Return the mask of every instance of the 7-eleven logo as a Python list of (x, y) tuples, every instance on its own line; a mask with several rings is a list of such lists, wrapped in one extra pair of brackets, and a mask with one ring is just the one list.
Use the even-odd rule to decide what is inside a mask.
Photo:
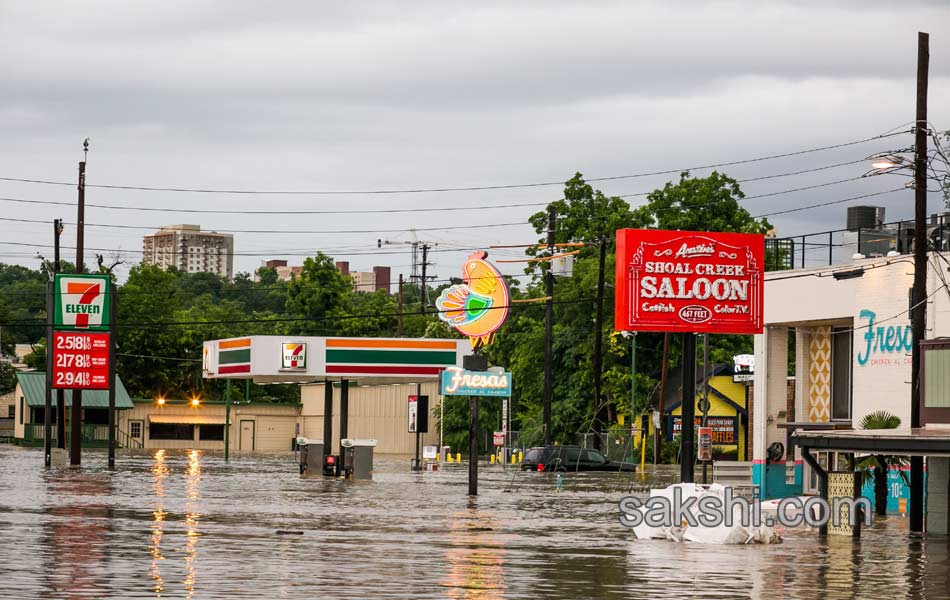
[(56, 325), (80, 329), (90, 329), (99, 328), (109, 323), (107, 319), (103, 319), (108, 310), (106, 303), (108, 279), (102, 277), (80, 276), (57, 276), (58, 307)]
[(282, 357), (281, 370), (306, 370), (307, 348), (307, 344), (304, 342), (286, 342), (282, 344)]

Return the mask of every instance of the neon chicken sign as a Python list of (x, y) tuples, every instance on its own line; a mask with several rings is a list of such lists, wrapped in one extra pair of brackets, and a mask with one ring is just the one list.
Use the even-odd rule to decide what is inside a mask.
[(492, 342), (495, 334), (507, 318), (509, 312), (510, 296), (507, 284), (498, 269), (486, 260), (487, 252), (477, 251), (468, 257), (462, 269), (464, 283), (451, 286), (445, 289), (436, 300), (435, 304), (439, 312), (439, 318), (470, 339), (473, 348), (477, 350)]

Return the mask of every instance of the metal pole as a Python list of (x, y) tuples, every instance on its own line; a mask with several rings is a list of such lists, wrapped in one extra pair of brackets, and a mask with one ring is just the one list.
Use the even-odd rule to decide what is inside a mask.
[(227, 463), (229, 460), (230, 424), (231, 387), (231, 380), (229, 377), (226, 381), (225, 400), (225, 405), (226, 419), (224, 437), (224, 458)]
[(478, 493), (478, 442), (477, 438), (478, 426), (478, 396), (469, 396), (470, 419), (469, 440), (469, 485), (468, 494), (475, 497)]
[[(600, 240), (597, 292), (596, 292), (594, 354), (592, 363), (593, 373), (593, 390), (596, 422), (598, 426), (605, 429), (609, 428), (608, 417), (608, 407), (602, 396), (602, 355), (603, 317), (605, 282), (605, 266), (607, 246), (607, 239)], [(603, 441), (601, 436), (595, 433), (594, 442), (594, 447), (599, 450), (603, 448)]]
[[(56, 389), (56, 447), (60, 449), (66, 449), (66, 439), (65, 426), (66, 422), (65, 397), (65, 393), (63, 389)], [(62, 219), (55, 219), (54, 224), (54, 275), (61, 272), (60, 245), (60, 240), (63, 229)]]
[[(702, 426), (707, 427), (709, 404), (708, 384), (709, 372), (709, 334), (703, 334), (704, 355), (703, 360), (703, 398), (704, 400), (702, 414)], [(708, 461), (703, 460), (702, 469), (702, 484), (708, 484)]]
[[(553, 309), (554, 277), (552, 269), (552, 264), (548, 262), (545, 274), (545, 291), (546, 295), (545, 310), (544, 368), (543, 383), (543, 445), (551, 444), (551, 429), (553, 390)], [(549, 255), (553, 255), (555, 251), (556, 212), (553, 207), (549, 207), (548, 217), (547, 247)]]
[(348, 381), (342, 378), (340, 382), (341, 387), (340, 404), (340, 445), (339, 443), (340, 454), (338, 464), (338, 474), (345, 476), (344, 467), (344, 448), (342, 441), (348, 437)]
[[(418, 424), (421, 420), (421, 415), (417, 415), (415, 438), (415, 457), (413, 470), (421, 470), (420, 457), (420, 433)], [(421, 398), (421, 383), (416, 383), (416, 400), (417, 410), (419, 406), (419, 398)]]
[(693, 333), (682, 333), (683, 352), (682, 366), (681, 441), (680, 451), (681, 457), (681, 482), (691, 484), (694, 480), (695, 451), (694, 446), (696, 393), (695, 391), (696, 337)]
[[(46, 367), (46, 381), (44, 419), (44, 462), (45, 468), (50, 468), (51, 464), (51, 424), (52, 394), (51, 389), (52, 383), (53, 349), (53, 316), (54, 312), (53, 287), (53, 282), (47, 282), (47, 322)], [(27, 406), (23, 404), (23, 410), (28, 410)]]
[(116, 356), (116, 296), (114, 286), (110, 278), (108, 285), (110, 307), (109, 336), (109, 361), (108, 419), (108, 470), (115, 470), (116, 441), (116, 366), (115, 362)]
[[(927, 200), (927, 107), (929, 52), (929, 33), (918, 32), (918, 56), (915, 141), (915, 168), (914, 173), (915, 191), (914, 272), (912, 294), (911, 319), (913, 344), (912, 348), (911, 401), (911, 428), (920, 428), (920, 377), (921, 359), (920, 342), (925, 336), (926, 301), (927, 291), (927, 264), (928, 260), (926, 226)], [(923, 531), (923, 508), (924, 504), (923, 489), (923, 456), (911, 456), (910, 517), (909, 530), (916, 532)]]
[(332, 433), (333, 429), (332, 425), (333, 411), (333, 386), (331, 380), (325, 380), (325, 385), (323, 433), (324, 453), (324, 464), (326, 464), (326, 457), (332, 454)]

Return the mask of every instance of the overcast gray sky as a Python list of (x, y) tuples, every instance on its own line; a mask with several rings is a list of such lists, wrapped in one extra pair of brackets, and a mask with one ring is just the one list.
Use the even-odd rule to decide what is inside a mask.
[[(303, 2), (169, 1), (158, 2), (96, 1), (65, 3), (0, 1), (0, 177), (74, 182), (83, 138), (91, 138), (88, 184), (271, 190), (360, 190), (474, 186), (566, 181), (576, 170), (594, 178), (726, 162), (867, 138), (905, 125), (914, 118), (917, 30), (931, 33), (930, 120), (940, 129), (950, 129), (950, 3), (865, 1), (723, 2)], [(435, 275), (456, 276), (461, 259), (475, 247), (536, 241), (525, 218), (561, 194), (559, 186), (518, 189), (383, 195), (311, 196), (219, 195), (89, 188), (86, 202), (129, 206), (272, 211), (254, 215), (159, 213), (87, 208), (87, 247), (124, 250), (123, 259), (140, 261), (141, 236), (163, 223), (196, 223), (209, 230), (387, 231), (378, 233), (236, 233), (236, 271), (252, 271), (266, 258), (286, 258), (295, 264), (319, 248), (361, 270), (381, 263), (408, 274), (408, 250), (399, 244), (378, 255), (376, 239), (409, 240), (409, 229), (512, 223), (502, 227), (421, 231), (418, 238), (438, 243)], [(909, 134), (836, 150), (721, 169), (739, 180), (839, 163), (913, 143)], [(905, 181), (892, 175), (746, 201), (754, 215), (897, 188)], [(0, 221), (0, 261), (37, 266), (34, 254), (52, 250), (8, 243), (51, 245), (51, 225)], [(845, 203), (771, 218), (780, 236), (844, 227)], [(856, 177), (866, 168), (859, 163), (800, 176), (749, 182), (742, 187), (749, 196)], [(351, 215), (287, 215), (281, 211), (529, 204), (540, 204), (478, 211)], [(75, 187), (0, 181), (0, 198), (74, 202)], [(0, 201), (0, 215), (10, 218), (75, 221), (75, 207)], [(651, 191), (673, 175), (616, 180), (595, 184), (611, 195)], [(888, 221), (912, 216), (912, 192), (904, 191), (858, 201), (886, 206)], [(75, 227), (67, 226), (63, 246), (74, 247)], [(119, 224), (143, 229), (99, 228), (90, 224)], [(933, 193), (931, 210), (943, 206)]]

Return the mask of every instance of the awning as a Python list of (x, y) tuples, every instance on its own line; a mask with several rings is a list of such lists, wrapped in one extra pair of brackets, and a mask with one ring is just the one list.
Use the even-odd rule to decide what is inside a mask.
[(190, 415), (163, 415), (149, 415), (149, 419), (150, 423), (170, 424), (214, 425), (225, 425), (225, 417)]

